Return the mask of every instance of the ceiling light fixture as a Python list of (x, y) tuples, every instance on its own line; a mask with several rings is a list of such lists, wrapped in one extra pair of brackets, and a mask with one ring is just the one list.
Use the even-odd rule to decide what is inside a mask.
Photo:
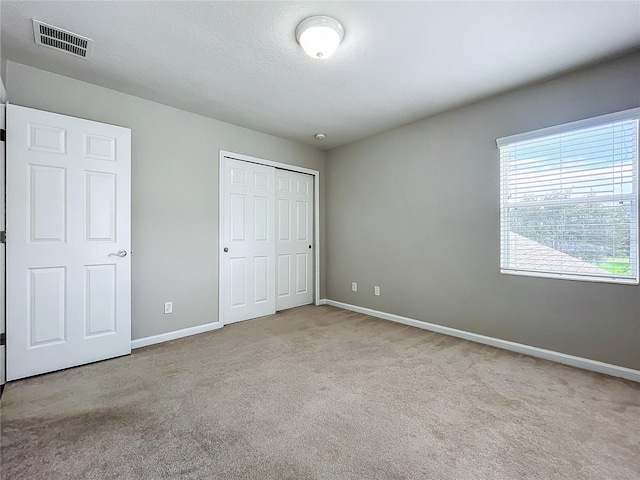
[(296, 28), (296, 38), (298, 42), (309, 56), (319, 59), (324, 59), (329, 57), (336, 51), (344, 36), (344, 30), (341, 24), (336, 20), (330, 17), (324, 16), (312, 16), (302, 21)]
[(318, 133), (313, 136), (318, 140), (324, 140), (326, 138), (326, 134), (322, 133)]

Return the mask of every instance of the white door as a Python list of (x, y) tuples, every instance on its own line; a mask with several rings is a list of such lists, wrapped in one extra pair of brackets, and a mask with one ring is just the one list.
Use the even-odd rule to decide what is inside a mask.
[(223, 225), (223, 250), (222, 257), (223, 273), (222, 282), (224, 323), (226, 324), (275, 313), (275, 168), (223, 157), (223, 203), (222, 207)]
[(7, 105), (7, 378), (11, 380), (131, 353), (130, 203), (131, 133), (128, 129), (12, 105)]
[(313, 303), (313, 217), (314, 207), (313, 176), (279, 169), (276, 171), (277, 201), (277, 283), (276, 309), (280, 310)]

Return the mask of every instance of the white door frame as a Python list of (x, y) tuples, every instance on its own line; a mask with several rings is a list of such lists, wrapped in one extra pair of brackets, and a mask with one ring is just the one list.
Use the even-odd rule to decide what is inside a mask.
[[(5, 291), (5, 273), (6, 264), (5, 249), (6, 245), (0, 242), (0, 333), (5, 335), (5, 345), (0, 346), (0, 387), (6, 383), (6, 338)], [(5, 160), (5, 146), (6, 142), (0, 142), (0, 230), (5, 232)], [(6, 130), (6, 104), (0, 103), (0, 129)], [(1, 78), (0, 81), (0, 102), (3, 102), (5, 95)]]
[(223, 305), (223, 262), (223, 183), (224, 179), (223, 164), (223, 157), (229, 157), (238, 160), (244, 161), (310, 175), (314, 176), (314, 243), (315, 247), (314, 258), (314, 281), (315, 285), (314, 292), (314, 301), (315, 305), (320, 305), (320, 200), (319, 196), (320, 188), (320, 184), (319, 171), (284, 163), (277, 162), (223, 150), (219, 150), (219, 207), (218, 211), (219, 215), (219, 220), (218, 224), (219, 232), (219, 248), (218, 279), (219, 287), (218, 291), (219, 315), (220, 326), (224, 326)]

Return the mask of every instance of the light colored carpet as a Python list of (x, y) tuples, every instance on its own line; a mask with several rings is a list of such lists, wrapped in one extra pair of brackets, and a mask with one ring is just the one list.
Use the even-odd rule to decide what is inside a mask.
[(229, 326), (217, 331), (141, 349), (128, 356), (8, 384), (2, 400), (2, 479), (297, 479), (634, 479), (640, 478), (640, 388), (637, 384), (329, 307), (308, 306)]

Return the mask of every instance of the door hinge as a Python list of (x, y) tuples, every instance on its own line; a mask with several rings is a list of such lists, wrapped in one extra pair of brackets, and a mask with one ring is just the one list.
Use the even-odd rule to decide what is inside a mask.
[(0, 129), (0, 141), (6, 142), (6, 130), (4, 129)]
[(0, 243), (5, 244), (6, 244), (6, 231), (0, 231)]
[(5, 333), (1, 333), (0, 336), (0, 346), (2, 346), (6, 344), (6, 335)]

